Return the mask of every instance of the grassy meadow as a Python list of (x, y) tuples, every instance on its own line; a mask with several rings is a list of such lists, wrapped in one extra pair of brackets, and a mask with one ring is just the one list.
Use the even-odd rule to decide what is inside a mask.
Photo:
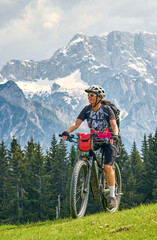
[(80, 219), (74, 219), (70, 218), (43, 222), (33, 223), (22, 225), (0, 225), (0, 240), (53, 240), (58, 239), (65, 240), (63, 239), (71, 240), (69, 239), (75, 240), (79, 239), (82, 240), (87, 239), (112, 240), (110, 239), (121, 240), (125, 239), (127, 240), (131, 239), (136, 240), (143, 240), (148, 239), (153, 240), (157, 239), (157, 204), (151, 204), (146, 206), (142, 205), (138, 207), (113, 213), (108, 213), (102, 212), (98, 214), (90, 215), (84, 217)]

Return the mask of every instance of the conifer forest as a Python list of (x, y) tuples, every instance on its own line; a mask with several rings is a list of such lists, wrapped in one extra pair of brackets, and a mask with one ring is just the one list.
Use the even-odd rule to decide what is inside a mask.
[[(53, 136), (50, 147), (44, 154), (39, 143), (35, 143), (33, 139), (29, 140), (23, 150), (18, 143), (18, 139), (13, 138), (9, 149), (6, 148), (4, 140), (0, 144), (0, 224), (7, 223), (18, 224), (48, 220), (53, 220), (57, 218), (65, 218), (70, 216), (70, 208), (69, 204), (70, 192), (70, 183), (73, 169), (78, 157), (78, 151), (76, 145), (71, 145), (70, 151), (66, 142), (58, 141), (54, 134)], [(154, 135), (144, 136), (140, 153), (137, 149), (136, 142), (133, 143), (132, 149), (130, 154), (127, 153), (123, 144), (121, 142), (121, 154), (115, 159), (120, 168), (122, 179), (122, 190), (123, 194), (121, 199), (120, 210), (134, 207), (141, 204), (147, 204), (153, 202), (157, 202), (157, 130)], [(90, 191), (89, 201), (87, 209), (87, 214), (91, 214), (102, 211), (101, 203), (95, 202)]]

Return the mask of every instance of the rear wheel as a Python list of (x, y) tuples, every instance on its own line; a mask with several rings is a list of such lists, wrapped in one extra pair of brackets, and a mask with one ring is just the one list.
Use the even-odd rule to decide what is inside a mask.
[(73, 172), (71, 184), (70, 194), (70, 198), (71, 216), (74, 218), (78, 218), (83, 217), (86, 211), (88, 201), (89, 191), (89, 186), (86, 192), (84, 190), (85, 183), (87, 175), (88, 169), (88, 162), (84, 160), (79, 160), (76, 164), (76, 165)]
[(118, 210), (121, 198), (121, 191), (122, 185), (121, 178), (121, 174), (118, 166), (117, 163), (114, 163), (113, 168), (113, 170), (115, 174), (115, 195), (117, 200), (117, 204), (116, 207), (112, 208), (108, 208), (107, 206), (107, 211), (112, 212), (114, 212)]
[(114, 162), (113, 169), (113, 170), (115, 174), (115, 195), (117, 200), (117, 204), (116, 207), (112, 208), (109, 208), (107, 205), (107, 203), (109, 199), (110, 194), (109, 189), (107, 185), (107, 181), (105, 175), (104, 171), (103, 173), (103, 178), (102, 176), (104, 187), (102, 195), (102, 204), (103, 208), (109, 212), (114, 212), (118, 210), (121, 198), (121, 190), (122, 186), (121, 177), (120, 171), (118, 165), (115, 163)]
[(108, 193), (109, 189), (107, 187), (107, 182), (104, 171), (103, 169), (100, 175), (100, 180), (101, 194), (101, 201), (103, 209), (104, 210), (106, 211), (107, 209), (107, 197), (106, 197)]

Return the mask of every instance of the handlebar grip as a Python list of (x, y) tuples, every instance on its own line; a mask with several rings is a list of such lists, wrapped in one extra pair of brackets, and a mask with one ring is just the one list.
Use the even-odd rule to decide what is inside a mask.
[(70, 139), (71, 138), (74, 138), (75, 135), (73, 134), (69, 134)]

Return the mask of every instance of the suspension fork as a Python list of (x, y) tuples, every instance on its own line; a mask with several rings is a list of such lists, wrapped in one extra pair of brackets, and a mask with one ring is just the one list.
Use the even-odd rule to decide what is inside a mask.
[(93, 161), (93, 156), (89, 156), (88, 163), (88, 170), (86, 179), (83, 192), (86, 193), (87, 193), (89, 186), (91, 174), (92, 163)]

